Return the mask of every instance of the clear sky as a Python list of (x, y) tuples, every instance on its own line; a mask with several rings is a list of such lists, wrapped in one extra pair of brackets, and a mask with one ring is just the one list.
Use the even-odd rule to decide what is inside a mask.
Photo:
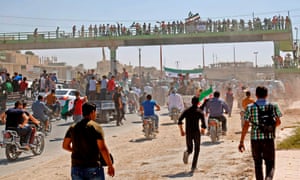
[[(275, 15), (290, 16), (294, 27), (300, 28), (300, 5), (299, 0), (253, 0), (249, 1), (243, 0), (212, 0), (208, 1), (202, 0), (119, 0), (112, 1), (102, 0), (4, 0), (0, 0), (1, 4), (0, 9), (0, 33), (9, 32), (32, 32), (36, 27), (40, 31), (54, 31), (58, 25), (61, 30), (71, 32), (72, 26), (75, 25), (79, 28), (83, 24), (86, 28), (91, 24), (101, 24), (105, 23), (113, 24), (118, 22), (128, 26), (134, 22), (155, 24), (156, 21), (175, 21), (180, 20), (184, 21), (190, 11), (194, 13), (199, 13), (201, 18), (205, 20), (208, 18), (215, 20), (226, 18), (233, 19), (245, 19), (247, 22), (253, 15), (262, 19), (266, 17), (270, 18)], [(226, 62), (233, 61), (233, 50), (235, 46), (235, 57), (236, 61), (250, 61), (254, 62), (255, 57), (254, 52), (258, 51), (258, 66), (272, 63), (271, 57), (273, 54), (273, 44), (270, 42), (258, 43), (253, 43), (204, 44), (205, 60), (205, 64), (211, 64), (215, 62)], [(163, 46), (163, 65), (174, 68), (177, 67), (176, 61), (180, 69), (188, 69), (197, 67), (202, 64), (202, 44), (197, 45)], [(94, 48), (92, 49), (41, 50), (33, 50), (33, 52), (40, 56), (57, 56), (59, 61), (63, 61), (71, 65), (83, 64), (87, 68), (95, 68), (96, 62), (102, 59), (101, 48)], [(117, 51), (117, 59), (123, 63), (138, 66), (138, 49), (142, 48), (142, 65), (159, 67), (159, 46), (139, 46), (137, 47), (119, 47)], [(105, 48), (106, 55), (109, 59), (109, 50)], [(296, 38), (296, 34), (294, 29), (294, 38)]]

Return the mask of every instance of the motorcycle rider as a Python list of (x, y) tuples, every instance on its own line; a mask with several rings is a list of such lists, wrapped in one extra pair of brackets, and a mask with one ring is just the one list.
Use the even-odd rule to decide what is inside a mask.
[(227, 104), (226, 104), (224, 100), (218, 98), (220, 97), (220, 91), (215, 91), (213, 94), (213, 98), (209, 99), (206, 103), (205, 105), (206, 113), (209, 113), (209, 118), (207, 119), (213, 118), (217, 119), (222, 122), (222, 135), (226, 135), (227, 130), (227, 126), (226, 122), (227, 120), (225, 116), (223, 114), (225, 109), (225, 111), (226, 115), (229, 111), (229, 108)]
[(52, 89), (50, 95), (49, 93), (46, 97), (46, 104), (53, 112), (55, 116), (58, 116), (60, 113), (60, 105), (61, 104), (57, 103), (57, 97), (55, 95), (55, 91), (56, 90)]
[(28, 150), (30, 149), (29, 142), (32, 131), (31, 127), (29, 126), (28, 125), (28, 120), (29, 118), (23, 110), (22, 111), (23, 105), (21, 101), (16, 101), (15, 104), (14, 108), (11, 108), (6, 111), (2, 116), (2, 122), (5, 123), (5, 130), (12, 130), (17, 131), (21, 138), (21, 145), (22, 145), (24, 149)]
[[(32, 123), (36, 125), (37, 126), (39, 126), (40, 122), (40, 121), (35, 118), (27, 111), (26, 110), (27, 103), (26, 101), (22, 101), (22, 109), (29, 118), (29, 120), (28, 118), (29, 124), (33, 124)], [(32, 130), (29, 142), (29, 144), (33, 144), (34, 138), (34, 136), (36, 132), (36, 128), (32, 128), (31, 126)]]
[(168, 101), (167, 103), (169, 112), (171, 112), (172, 108), (177, 108), (181, 113), (184, 109), (184, 104), (183, 99), (181, 95), (177, 93), (175, 88), (172, 88), (171, 91), (170, 95), (168, 97)]
[(38, 126), (40, 123), (40, 121), (34, 117), (27, 111), (26, 110), (27, 102), (26, 101), (22, 101), (22, 106), (23, 104), (22, 109), (29, 118), (29, 120), (33, 123)]
[(46, 133), (48, 130), (49, 121), (49, 117), (46, 115), (52, 112), (51, 111), (44, 103), (43, 100), (43, 96), (39, 95), (38, 98), (32, 105), (33, 116), (43, 122), (45, 126), (44, 129)]
[(145, 92), (143, 92), (141, 96), (139, 98), (139, 104), (141, 107), (142, 103), (146, 100), (147, 93)]
[(154, 113), (154, 107), (156, 107), (155, 111), (160, 111), (160, 106), (155, 102), (157, 101), (152, 100), (152, 97), (149, 93), (146, 97), (146, 100), (141, 104), (140, 109), (142, 115), (143, 113), (143, 118), (149, 117), (154, 119), (155, 123), (156, 132), (158, 132), (159, 119), (158, 115)]
[(128, 96), (127, 94), (128, 98), (128, 105), (129, 103), (131, 104), (132, 112), (136, 112), (136, 111), (138, 108), (138, 95), (133, 91), (131, 87), (129, 89)]

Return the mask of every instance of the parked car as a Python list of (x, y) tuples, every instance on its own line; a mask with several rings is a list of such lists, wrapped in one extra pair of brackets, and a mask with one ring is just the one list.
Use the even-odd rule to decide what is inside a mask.
[(74, 89), (56, 89), (55, 94), (57, 98), (60, 103), (61, 106), (65, 106), (64, 105), (66, 101), (66, 100), (70, 99), (71, 100), (75, 100), (76, 96), (75, 98), (75, 92), (78, 90)]
[(67, 89), (68, 87), (68, 85), (66, 84), (60, 83), (56, 83), (55, 88), (58, 89)]

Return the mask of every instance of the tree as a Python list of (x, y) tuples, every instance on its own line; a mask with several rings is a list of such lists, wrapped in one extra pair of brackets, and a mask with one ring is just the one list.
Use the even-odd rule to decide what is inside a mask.
[(31, 51), (26, 51), (25, 54), (28, 55), (36, 55)]

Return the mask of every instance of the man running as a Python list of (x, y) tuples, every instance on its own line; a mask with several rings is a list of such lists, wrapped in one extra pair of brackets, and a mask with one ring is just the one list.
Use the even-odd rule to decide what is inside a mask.
[[(204, 115), (202, 111), (198, 109), (199, 98), (194, 96), (192, 99), (192, 106), (187, 109), (183, 112), (179, 118), (178, 125), (180, 130), (181, 136), (186, 136), (186, 142), (187, 150), (184, 152), (183, 161), (186, 165), (188, 162), (188, 157), (193, 151), (193, 142), (194, 144), (194, 155), (191, 170), (194, 171), (197, 167), (197, 163), (200, 150), (201, 135), (202, 133), (203, 135), (206, 128), (206, 127)], [(184, 118), (186, 123), (185, 126), (185, 131), (183, 130), (182, 123), (182, 122)], [(199, 124), (199, 120), (201, 120), (201, 134), (200, 133)]]

